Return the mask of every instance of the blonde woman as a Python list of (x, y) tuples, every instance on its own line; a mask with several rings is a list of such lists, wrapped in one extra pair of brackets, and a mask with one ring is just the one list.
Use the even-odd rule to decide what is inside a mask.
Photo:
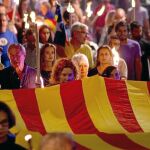
[(48, 86), (49, 84), (49, 80), (51, 76), (53, 66), (56, 60), (56, 47), (52, 44), (48, 44), (48, 43), (44, 45), (43, 45), (40, 52), (40, 65), (41, 75), (44, 81), (44, 86)]

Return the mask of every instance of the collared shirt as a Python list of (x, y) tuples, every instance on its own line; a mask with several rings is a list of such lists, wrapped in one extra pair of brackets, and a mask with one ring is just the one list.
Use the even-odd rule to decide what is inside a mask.
[(73, 45), (72, 46), (71, 42), (67, 42), (65, 46), (65, 53), (67, 57), (71, 59), (74, 54), (81, 53), (87, 56), (89, 63), (90, 68), (93, 68), (94, 63), (93, 60), (93, 56), (91, 48), (86, 44), (82, 44), (80, 48), (79, 49), (75, 51)]
[(22, 75), (22, 77), (20, 81), (19, 77), (16, 72), (15, 69), (11, 66), (0, 71), (0, 81), (1, 89), (11, 89), (28, 88), (35, 88), (36, 86), (35, 82), (36, 76), (36, 71), (35, 69), (30, 67), (26, 65), (25, 66), (23, 70)]

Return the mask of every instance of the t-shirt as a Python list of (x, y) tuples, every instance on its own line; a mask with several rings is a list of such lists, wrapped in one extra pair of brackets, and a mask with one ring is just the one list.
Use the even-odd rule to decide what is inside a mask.
[(120, 48), (119, 53), (120, 57), (124, 59), (127, 65), (128, 71), (128, 80), (136, 80), (136, 76), (135, 63), (136, 58), (139, 58), (140, 60), (141, 54), (141, 49), (139, 44), (137, 44), (139, 43), (133, 40), (129, 39), (128, 38), (127, 44), (121, 45)]
[[(144, 25), (144, 21), (148, 19), (149, 19), (149, 17), (147, 9), (141, 6), (137, 9), (135, 9), (135, 21), (138, 21), (140, 25), (144, 26), (142, 25)], [(129, 21), (132, 21), (133, 17), (133, 8), (129, 8), (128, 13), (128, 15), (127, 16)]]
[(10, 44), (18, 43), (16, 36), (14, 33), (7, 29), (6, 32), (0, 32), (0, 47), (2, 47), (2, 55), (1, 60), (5, 67), (9, 67), (10, 66), (10, 62), (7, 54), (8, 48)]

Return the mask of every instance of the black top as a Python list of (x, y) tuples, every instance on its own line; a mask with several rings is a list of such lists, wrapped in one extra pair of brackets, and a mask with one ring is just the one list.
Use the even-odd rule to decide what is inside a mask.
[(146, 41), (146, 40), (142, 38), (137, 42), (139, 42), (141, 49), (142, 55), (141, 59), (142, 65), (142, 81), (149, 81), (150, 80), (148, 66), (148, 60), (147, 60), (149, 56), (150, 58), (150, 42)]
[(2, 143), (0, 143), (0, 150), (26, 150), (26, 149), (19, 145), (14, 142), (15, 138), (14, 140), (14, 137), (8, 136), (8, 140), (6, 142)]
[(0, 71), (0, 81), (1, 89), (16, 89), (20, 88), (20, 81), (18, 76), (13, 67), (9, 67)]
[(91, 69), (88, 73), (88, 77), (99, 74), (96, 66), (95, 68)]
[(51, 76), (51, 71), (43, 71), (42, 69), (41, 74), (41, 75), (44, 81), (44, 86), (48, 86), (50, 84), (49, 81), (49, 80)]
[(0, 71), (0, 83), (1, 89), (11, 89), (28, 88), (34, 88), (36, 87), (35, 83), (36, 75), (36, 71), (35, 69), (30, 67), (26, 65), (25, 64), (22, 74), (22, 79), (20, 80), (14, 68), (11, 66)]

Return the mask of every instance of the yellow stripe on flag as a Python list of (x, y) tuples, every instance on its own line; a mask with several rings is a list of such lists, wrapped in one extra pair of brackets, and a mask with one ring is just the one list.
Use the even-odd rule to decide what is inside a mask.
[(17, 131), (24, 129), (22, 130), (27, 130), (26, 126), (23, 119), (22, 120), (21, 114), (20, 114), (15, 101), (13, 94), (11, 90), (1, 90), (0, 93), (0, 100), (6, 103), (11, 109), (14, 113), (16, 118), (16, 127), (12, 130), (15, 132), (19, 132)]
[(73, 136), (75, 141), (84, 146), (88, 148), (88, 149), (95, 150), (120, 150), (119, 148), (115, 147), (112, 146), (107, 143), (104, 142), (101, 138), (96, 135), (90, 134), (91, 135), (87, 134), (86, 135), (84, 134), (80, 135), (82, 134), (78, 135), (75, 135)]
[(127, 134), (128, 138), (135, 142), (136, 143), (137, 143), (149, 149), (150, 149), (150, 144), (149, 140), (150, 136), (150, 133), (134, 133), (130, 134)]
[(147, 95), (149, 95), (147, 87), (147, 83), (146, 82), (128, 81), (126, 83), (128, 91), (129, 98), (132, 106), (133, 111), (137, 120), (144, 132), (150, 132), (150, 115), (147, 114), (150, 114), (150, 97)]
[(127, 132), (120, 124), (117, 120), (112, 110), (107, 94), (105, 85), (104, 80), (102, 77), (96, 76), (98, 77), (91, 77), (89, 81), (88, 78), (83, 80), (82, 83), (86, 104), (88, 112), (96, 128), (100, 131), (108, 133), (127, 133)]
[(63, 106), (60, 95), (60, 86), (52, 86), (54, 87), (40, 89), (40, 88), (35, 90), (36, 95), (39, 108), (42, 120), (44, 125), (47, 132), (52, 132), (59, 131), (64, 132), (62, 131), (72, 132), (70, 127), (65, 116), (65, 112), (64, 111)]

